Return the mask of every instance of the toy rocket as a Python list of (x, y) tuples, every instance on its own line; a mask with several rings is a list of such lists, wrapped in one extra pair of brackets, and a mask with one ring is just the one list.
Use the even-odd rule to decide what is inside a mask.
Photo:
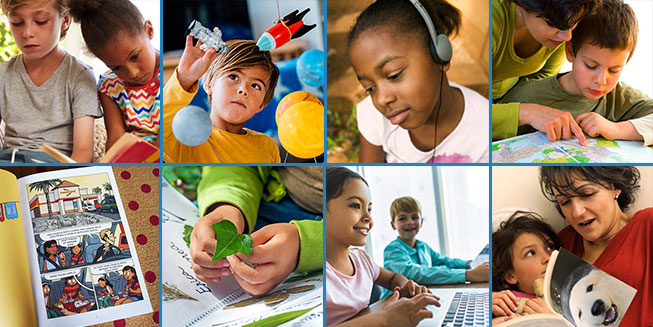
[(304, 25), (302, 20), (305, 15), (310, 9), (308, 8), (300, 13), (298, 9), (283, 17), (282, 21), (274, 25), (261, 35), (252, 51), (268, 51), (278, 48), (291, 40), (302, 36), (312, 29), (316, 27), (316, 24), (310, 25)]

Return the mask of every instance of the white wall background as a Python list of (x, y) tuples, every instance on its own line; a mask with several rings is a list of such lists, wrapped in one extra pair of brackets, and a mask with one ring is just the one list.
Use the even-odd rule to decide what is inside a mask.
[[(630, 5), (633, 9), (638, 20), (639, 28), (638, 42), (632, 58), (625, 66), (620, 77), (620, 80), (642, 91), (647, 93), (649, 97), (653, 97), (653, 1), (649, 0), (625, 0), (624, 2)], [(561, 71), (564, 72), (571, 70), (571, 62), (566, 62)]]
[[(554, 204), (548, 201), (543, 195), (540, 189), (539, 182), (539, 167), (535, 166), (496, 166), (492, 168), (492, 208), (493, 212), (506, 207), (514, 207), (527, 208), (538, 213), (558, 231), (567, 225), (564, 219), (556, 210)], [(641, 209), (653, 206), (653, 166), (647, 166), (645, 167), (638, 167), (641, 175), (640, 184), (637, 201), (630, 207), (630, 212), (635, 212)]]
[[(359, 172), (369, 182), (372, 199), (372, 216), (375, 224), (369, 235), (365, 249), (377, 264), (383, 266), (383, 251), (386, 245), (397, 237), (397, 232), (392, 229), (390, 223), (390, 206), (393, 200), (402, 196), (412, 196), (420, 202), (424, 219), (424, 224), (417, 238), (425, 242), (435, 250), (446, 256), (472, 260), (489, 241), (489, 167), (464, 167), (456, 166), (434, 167), (400, 167), (365, 166), (363, 167), (350, 167)], [(442, 210), (442, 217), (438, 218), (436, 214), (436, 202), (440, 203)]]

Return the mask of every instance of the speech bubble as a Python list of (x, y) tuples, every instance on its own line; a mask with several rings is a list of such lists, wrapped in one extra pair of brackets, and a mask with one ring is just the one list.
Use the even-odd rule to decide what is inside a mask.
[(133, 266), (133, 262), (132, 259), (125, 259), (96, 265), (91, 267), (91, 274), (96, 275), (101, 275), (106, 274), (110, 272), (121, 272), (124, 267), (128, 265)]
[(102, 230), (107, 228), (111, 229), (112, 223), (108, 222), (104, 223), (67, 229), (63, 230), (59, 230), (51, 232), (45, 232), (38, 235), (44, 240), (63, 239), (78, 236), (93, 234), (98, 234)]
[(58, 280), (63, 278), (80, 274), (81, 269), (69, 269), (69, 270), (53, 272), (54, 273), (46, 273), (42, 276), (45, 278), (51, 281)]
[(81, 241), (81, 237), (80, 236), (74, 237), (73, 237), (56, 240), (58, 241), (58, 245), (64, 247), (71, 247), (80, 243)]

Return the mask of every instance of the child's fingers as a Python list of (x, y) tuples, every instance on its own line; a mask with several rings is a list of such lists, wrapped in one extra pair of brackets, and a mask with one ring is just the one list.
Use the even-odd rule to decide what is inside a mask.
[(573, 134), (579, 141), (581, 145), (585, 146), (589, 145), (588, 144), (587, 140), (583, 133), (583, 131), (579, 125), (572, 118), (570, 121), (570, 125), (571, 131)]
[(431, 318), (433, 317), (433, 313), (429, 310), (425, 308), (424, 309), (420, 309), (415, 315), (416, 320), (417, 319), (416, 323), (421, 321), (424, 319)]
[(193, 37), (191, 35), (187, 35), (186, 37), (185, 48), (189, 48), (193, 47)]
[(420, 307), (425, 307), (428, 305), (434, 305), (440, 308), (440, 304), (438, 300), (434, 295), (427, 293), (421, 293), (410, 300), (415, 304), (419, 306)]
[(506, 308), (502, 308), (498, 303), (492, 305), (492, 311), (494, 315), (503, 316), (507, 316), (509, 311), (506, 311)]
[(227, 257), (227, 259), (234, 273), (247, 282), (253, 284), (259, 284), (264, 283), (270, 281), (276, 274), (275, 264), (260, 264), (253, 267), (250, 266), (241, 260), (241, 258), (236, 255), (232, 255)]
[(507, 296), (514, 304), (516, 307), (519, 303), (519, 300), (516, 295), (514, 295), (511, 291), (507, 291), (503, 294), (507, 295)]
[(248, 294), (255, 297), (258, 297), (266, 294), (274, 288), (278, 284), (274, 281), (270, 281), (265, 283), (258, 284), (254, 284), (249, 282), (245, 280), (235, 273), (234, 272), (234, 277), (241, 287)]
[(268, 243), (276, 234), (274, 229), (270, 228), (266, 228), (264, 227), (260, 229), (251, 234), (253, 241), (253, 246), (256, 247), (260, 245)]
[(517, 307), (513, 307), (508, 305), (504, 300), (497, 301), (494, 305), (498, 306), (504, 313), (505, 315), (509, 315), (514, 312), (516, 311)]

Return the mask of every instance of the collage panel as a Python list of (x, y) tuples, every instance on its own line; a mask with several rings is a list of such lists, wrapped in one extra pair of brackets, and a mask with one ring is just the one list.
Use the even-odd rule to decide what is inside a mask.
[(489, 85), (489, 25), (487, 20), (489, 9), (488, 2), (463, 0), (403, 1), (359, 1), (331, 0), (327, 2), (328, 88), (328, 115), (327, 144), (330, 163), (365, 162), (384, 163), (487, 163), (489, 159)]
[(653, 2), (635, 0), (567, 1), (492, 0), (493, 35), (492, 40), (492, 160), (496, 163), (609, 163), (626, 164), (653, 163), (653, 64), (650, 59), (653, 55)]
[(158, 163), (160, 158), (158, 145), (161, 107), (159, 54), (160, 34), (160, 2), (149, 0), (113, 0), (108, 2), (93, 0), (70, 0), (28, 1), (9, 0), (3, 1), (0, 16), (0, 133), (0, 163)]
[(324, 65), (326, 58), (324, 52), (323, 1), (252, 1), (240, 0), (218, 1), (196, 1), (164, 0), (163, 78), (165, 82), (163, 117), (163, 160), (167, 163), (320, 163), (324, 161)]
[(443, 167), (353, 166), (339, 167), (329, 165), (326, 169), (326, 302), (326, 325), (333, 326), (413, 325), (426, 326), (446, 326), (464, 323), (475, 326), (489, 326), (490, 313), (489, 272), (489, 233), (487, 219), (489, 212), (489, 168), (457, 166)]
[(651, 246), (653, 217), (653, 166), (502, 166), (492, 168), (493, 181), (492, 186), (492, 254), (493, 320), (495, 326), (529, 326), (533, 325), (570, 326), (645, 326), (651, 321), (648, 312), (650, 287), (645, 281), (651, 279), (650, 271), (651, 257), (647, 254)]
[(0, 325), (23, 326), (64, 326), (113, 325), (120, 321), (143, 325), (158, 324), (158, 281), (159, 169), (155, 167), (101, 167), (8, 166), (0, 168), (0, 179), (3, 189), (0, 200), (3, 211), (0, 228), (1, 258), (6, 264), (1, 267), (3, 296), (8, 301), (2, 300), (3, 314)]
[(168, 326), (241, 326), (245, 325), (322, 326), (323, 319), (322, 198), (323, 167), (307, 166), (172, 166), (163, 168), (162, 245), (162, 318)]

